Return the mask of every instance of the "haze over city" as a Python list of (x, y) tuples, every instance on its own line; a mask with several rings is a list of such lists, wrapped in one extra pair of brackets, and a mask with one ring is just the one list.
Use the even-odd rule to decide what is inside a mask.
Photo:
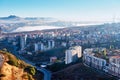
[(10, 15), (16, 15), (22, 17), (50, 17), (57, 18), (61, 20), (74, 21), (113, 21), (115, 19), (116, 21), (120, 21), (120, 15), (119, 17), (120, 12), (119, 7), (120, 9), (120, 0), (0, 0), (0, 11), (1, 9), (0, 16), (2, 17)]
[(0, 80), (120, 80), (120, 9), (120, 0), (0, 0), (0, 58)]

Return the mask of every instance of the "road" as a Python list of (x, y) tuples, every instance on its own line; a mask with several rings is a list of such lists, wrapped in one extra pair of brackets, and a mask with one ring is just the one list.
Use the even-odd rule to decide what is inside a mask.
[(44, 74), (44, 80), (51, 80), (51, 72), (45, 69), (46, 68), (42, 68), (34, 65), (36, 64), (34, 63), (33, 63), (21, 56), (20, 56), (16, 50), (16, 47), (14, 47), (14, 52), (13, 53), (15, 56), (21, 60), (22, 60), (31, 65), (35, 67), (36, 69)]

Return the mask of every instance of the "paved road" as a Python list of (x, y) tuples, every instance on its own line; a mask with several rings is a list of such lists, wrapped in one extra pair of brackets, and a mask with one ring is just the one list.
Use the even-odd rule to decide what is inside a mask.
[(37, 67), (37, 71), (38, 70), (44, 73), (44, 80), (51, 80), (51, 73), (47, 70), (46, 69)]
[(33, 66), (39, 71), (41, 71), (44, 75), (44, 80), (51, 80), (51, 75), (50, 71), (49, 71), (44, 68), (39, 67), (35, 66), (35, 64), (31, 62), (20, 56), (19, 55), (19, 59), (23, 60), (27, 63), (31, 64)]
[(35, 66), (35, 63), (33, 63), (19, 55), (17, 51), (16, 53), (16, 47), (14, 47), (14, 51), (13, 54), (18, 58), (24, 61), (29, 64), (30, 64), (35, 67), (38, 71), (41, 71), (44, 75), (44, 80), (51, 80), (51, 72), (47, 70), (44, 68), (39, 67)]

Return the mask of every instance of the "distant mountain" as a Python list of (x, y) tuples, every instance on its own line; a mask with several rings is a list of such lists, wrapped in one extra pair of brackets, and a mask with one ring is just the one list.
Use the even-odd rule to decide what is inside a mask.
[(22, 18), (18, 16), (14, 15), (11, 15), (7, 17), (0, 17), (0, 20), (21, 20), (19, 19), (26, 20), (39, 20), (48, 21), (52, 21), (55, 20), (53, 21), (57, 20), (57, 19), (50, 17), (28, 17)]
[(17, 16), (13, 15), (11, 15), (7, 17), (1, 17), (0, 19), (3, 20), (20, 20), (21, 18)]
[[(55, 18), (49, 17), (29, 17), (23, 18), (15, 15), (11, 15), (7, 17), (0, 17), (0, 27), (3, 31), (4, 32), (12, 32), (16, 31), (14, 32), (18, 31), (18, 32), (20, 31), (21, 33), (22, 30), (27, 31), (35, 30), (38, 29), (36, 30), (40, 29), (38, 30), (49, 29), (55, 27), (57, 28), (70, 27), (80, 26), (97, 25), (102, 23), (94, 22), (79, 22), (67, 21), (63, 21)], [(28, 30), (25, 30), (26, 29)]]
[(46, 17), (27, 17), (23, 19), (28, 20), (36, 20), (49, 21), (56, 21), (57, 19), (56, 18)]

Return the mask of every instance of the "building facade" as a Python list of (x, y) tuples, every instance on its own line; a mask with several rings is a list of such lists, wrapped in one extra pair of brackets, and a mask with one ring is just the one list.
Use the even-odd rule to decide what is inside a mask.
[(50, 40), (49, 42), (48, 40), (48, 49), (54, 48), (55, 46), (55, 41), (54, 40)]
[(28, 35), (24, 35), (20, 36), (20, 38), (21, 50), (24, 50), (25, 46), (26, 46), (27, 36)]
[[(113, 53), (109, 54), (111, 53), (107, 54), (110, 55), (106, 57), (109, 59), (104, 59), (101, 57), (95, 56), (96, 53), (93, 52), (93, 49), (85, 49), (83, 52), (83, 60), (84, 64), (90, 66), (88, 67), (92, 67), (103, 71), (110, 73), (109, 74), (119, 77), (120, 77), (120, 55), (114, 56), (110, 56), (113, 55), (115, 54)], [(106, 54), (108, 53), (106, 52), (105, 52)]]
[(92, 49), (85, 49), (83, 53), (83, 60), (85, 64), (91, 67), (93, 67), (97, 69), (103, 69), (106, 65), (106, 60), (95, 56), (94, 57), (95, 53), (91, 52), (94, 50)]
[(119, 76), (120, 78), (120, 56), (112, 56), (111, 58), (110, 56), (109, 63), (109, 67), (108, 72), (112, 74), (112, 75)]
[(78, 59), (79, 58), (81, 57), (82, 53), (81, 46), (74, 46), (76, 47), (71, 47), (67, 50), (65, 52), (65, 64), (68, 64), (72, 62), (76, 62)]
[(40, 42), (39, 43), (35, 43), (34, 45), (35, 49), (34, 47), (36, 53), (37, 50), (38, 51), (44, 51), (45, 49), (44, 44)]

